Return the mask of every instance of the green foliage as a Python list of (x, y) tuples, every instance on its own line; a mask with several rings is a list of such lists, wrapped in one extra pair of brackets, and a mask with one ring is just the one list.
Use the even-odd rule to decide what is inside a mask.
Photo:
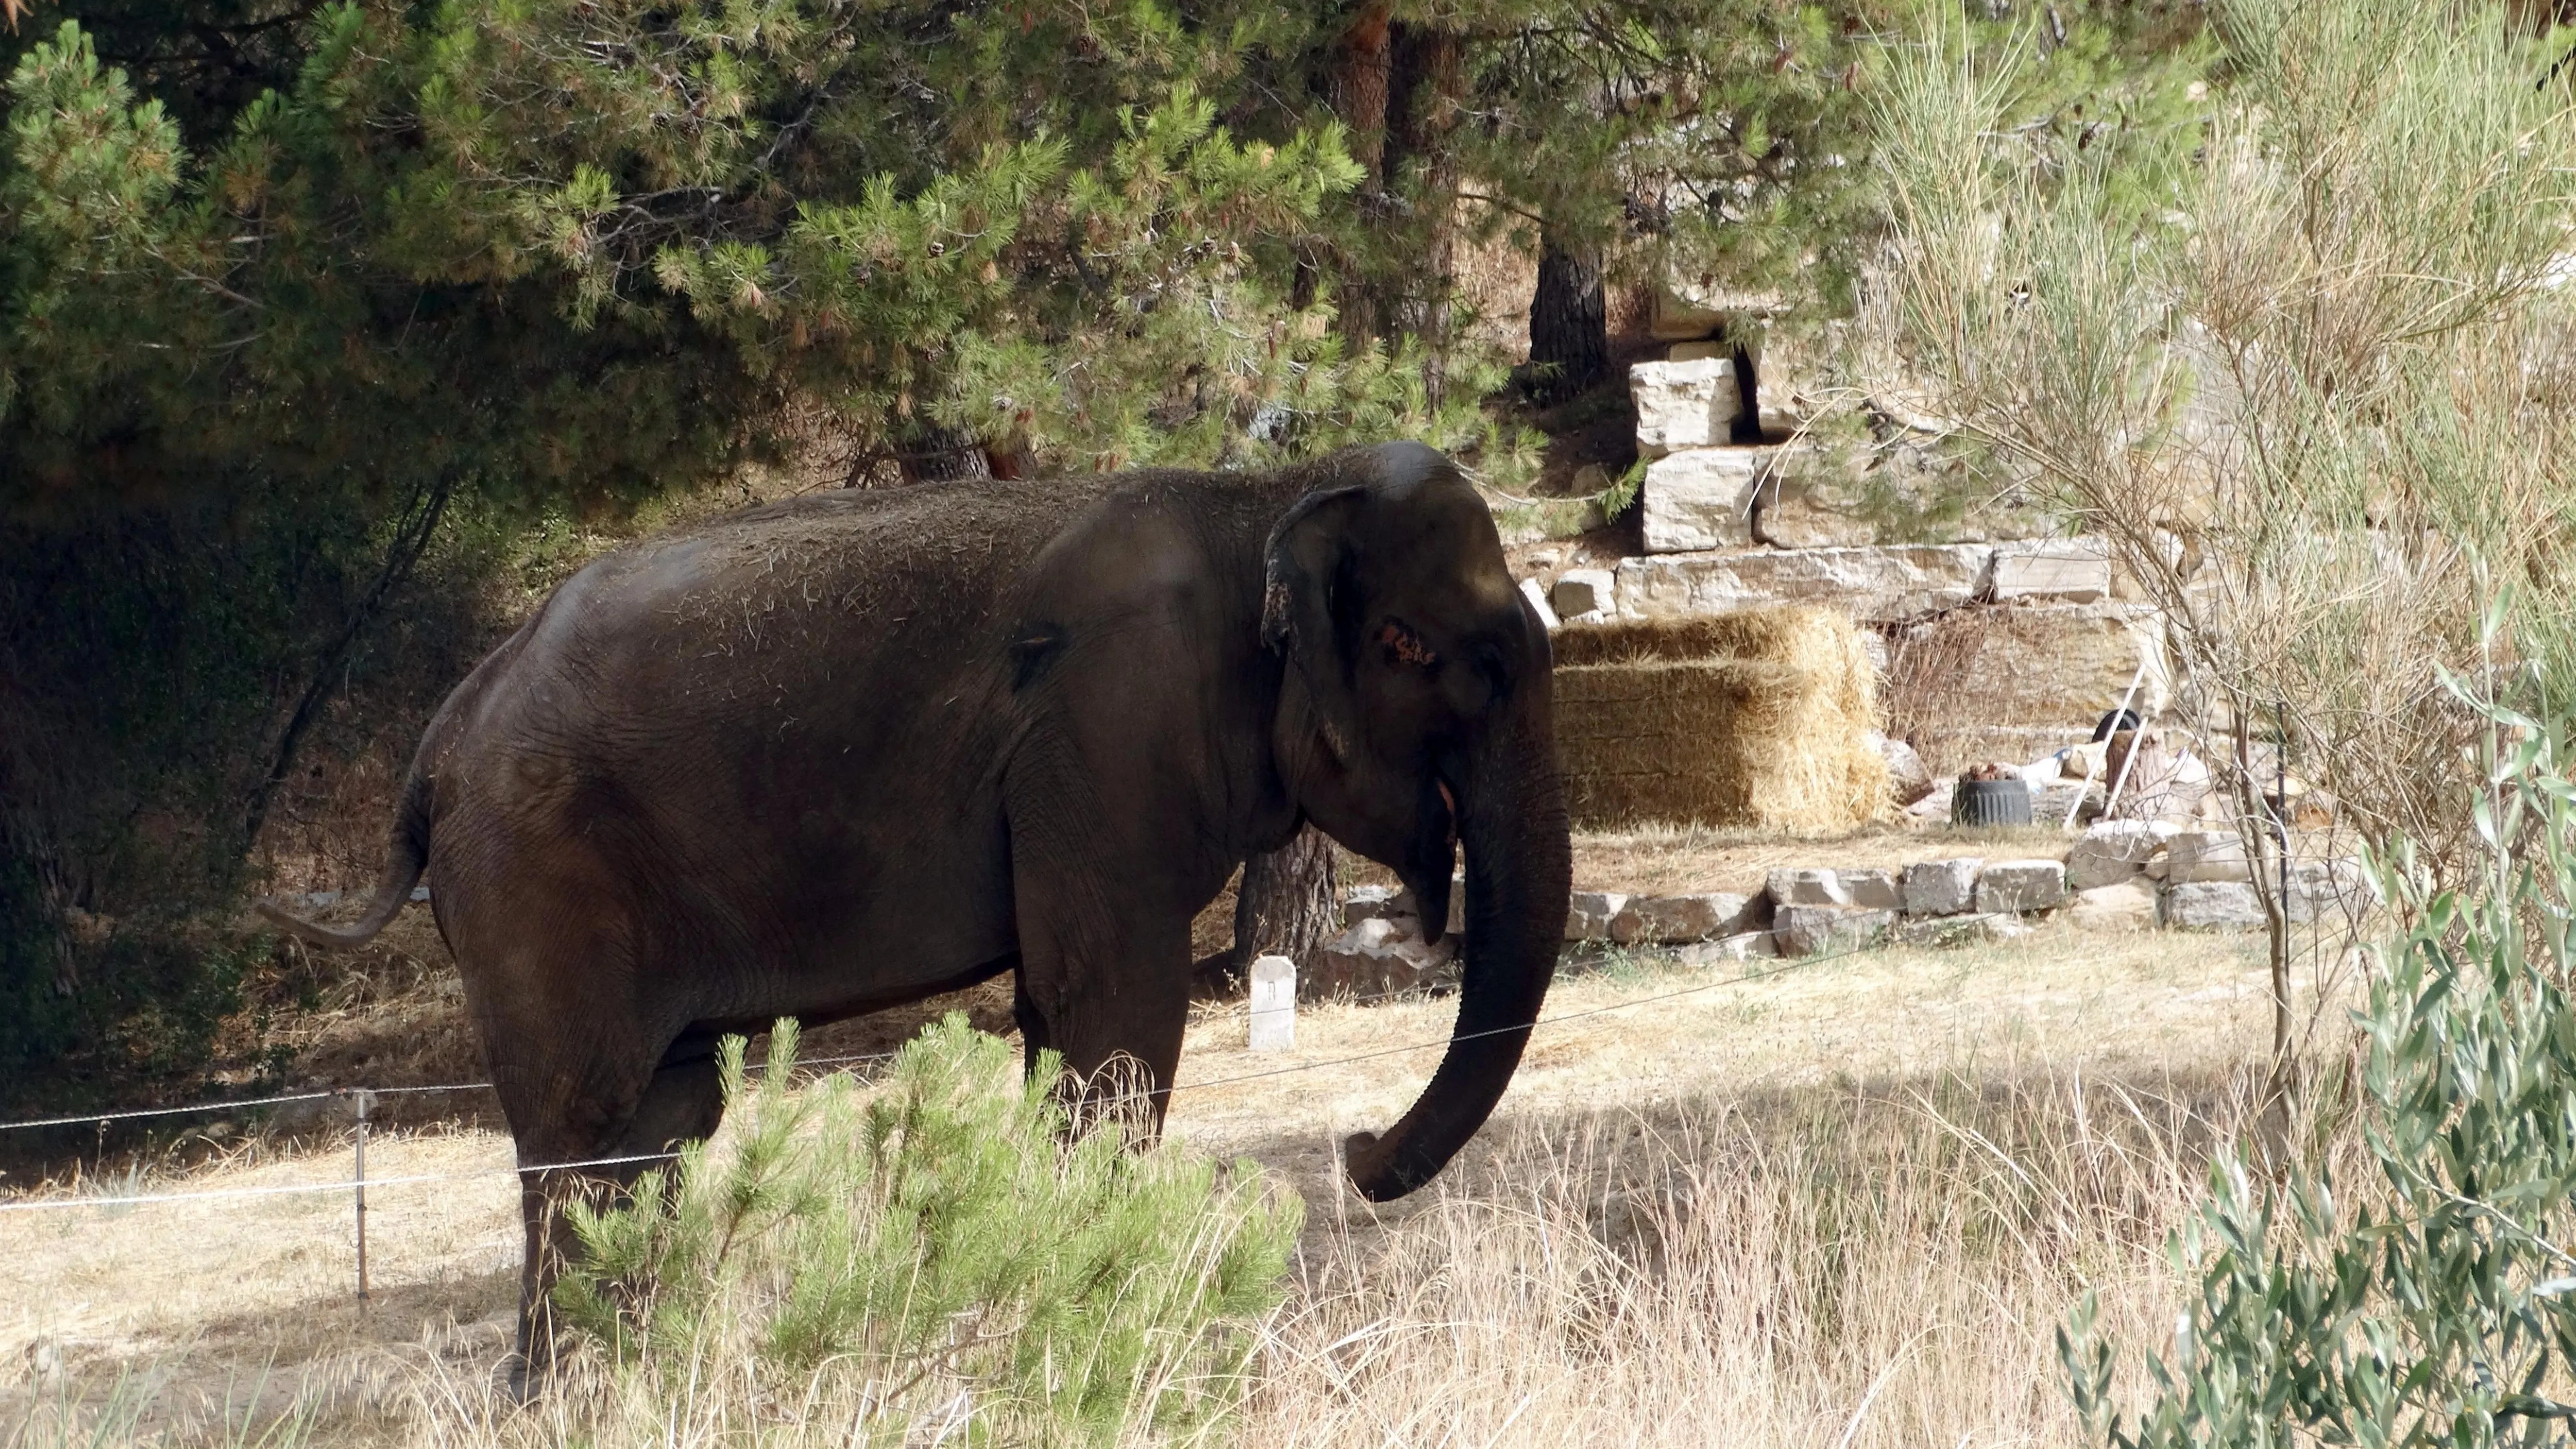
[[(760, 446), (770, 415), (789, 398), (820, 402), (860, 442), (893, 438), (915, 413), (1076, 467), (1250, 456), (1372, 432), (1440, 430), (1375, 357), (1343, 356), (1317, 312), (1289, 306), (1290, 246), (1359, 175), (1329, 120), (1270, 112), (1248, 136), (1220, 121), (1219, 96), (1256, 46), (1298, 43), (1300, 30), (1266, 11), (1188, 25), (1156, 6), (956, 13), (885, 5), (860, 18), (814, 0), (607, 6), (455, 0), (432, 11), (338, 3), (313, 15), (295, 82), (241, 107), (224, 133), (190, 155), (158, 101), (139, 99), (73, 21), (20, 56), (10, 95), (13, 289), (0, 295), (0, 385), (16, 393), (0, 444), (58, 442), (61, 469), (119, 408), (152, 446), (127, 467), (175, 469), (210, 452), (275, 468), (307, 449), (288, 434), (369, 414), (390, 437), (430, 444), (417, 463), (371, 448), (313, 459), (389, 472), (467, 468), (493, 486), (599, 496), (703, 480)], [(248, 433), (208, 440), (174, 424), (227, 408)], [(386, 402), (438, 396), (435, 416), (398, 416)]]
[(815, 1402), (848, 1388), (870, 1404), (861, 1432), (900, 1443), (908, 1420), (966, 1396), (973, 1443), (1110, 1443), (1203, 1425), (1239, 1400), (1257, 1321), (1277, 1306), (1303, 1203), (1269, 1188), (1248, 1161), (1228, 1170), (1137, 1140), (1132, 1121), (1115, 1113), (1078, 1138), (1053, 1092), (1058, 1066), (1051, 1053), (1024, 1079), (1010, 1047), (951, 1016), (905, 1048), (873, 1097), (842, 1075), (793, 1085), (794, 1023), (780, 1022), (761, 1081), (746, 1085), (740, 1037), (722, 1046), (729, 1143), (688, 1147), (675, 1171), (647, 1173), (627, 1207), (573, 1215), (588, 1260), (569, 1269), (557, 1292), (563, 1313), (608, 1346), (625, 1372), (676, 1392), (712, 1359), (743, 1355), (762, 1384)]
[[(1890, 73), (1878, 149), (1896, 225), (1876, 322), (1926, 409), (1986, 446), (1994, 482), (2028, 488), (2104, 537), (2165, 618), (2180, 722), (2210, 736), (2252, 711), (2285, 713), (2294, 753), (2340, 801), (2341, 819), (2375, 838), (2404, 833), (2433, 861), (2464, 846), (2463, 820), (2435, 809), (2464, 777), (2462, 723), (2435, 682), (2434, 666), (2473, 667), (2488, 577), (2513, 585), (2523, 618), (2539, 623), (2567, 611), (2576, 392), (2554, 385), (2576, 331), (2576, 306), (2553, 278), (2569, 243), (2576, 126), (2562, 89), (2536, 86), (2561, 51), (2505, 25), (2496, 11), (2385, 0), (2231, 0), (2211, 7), (2212, 84), (2142, 92), (2121, 125), (2064, 130), (2031, 118), (2033, 42), (1991, 48), (1944, 29)], [(2541, 627), (2523, 635), (2568, 679), (2567, 630)], [(2247, 803), (2255, 788), (2219, 761), (2220, 787)]]
[(2435, 890), (2402, 843), (2383, 858), (2379, 876), (2407, 925), (2373, 954), (2360, 1104), (2368, 1156), (2384, 1182), (2339, 1187), (2322, 1167), (2295, 1166), (2272, 1181), (2234, 1154), (2217, 1162), (2200, 1216), (2169, 1245), (2177, 1266), (2200, 1284), (2168, 1354), (2148, 1354), (2155, 1390), (2132, 1429), (2113, 1403), (2114, 1348), (2092, 1338), (2089, 1302), (2060, 1342), (2079, 1406), (2100, 1435), (2121, 1448), (2305, 1443), (2468, 1446), (2559, 1442), (2576, 1407), (2576, 1201), (2576, 1003), (2568, 995), (2576, 961), (2576, 785), (2570, 782), (2572, 726), (2482, 705), (2454, 679), (2453, 691), (2494, 723), (2482, 757), (2488, 786), (2472, 805), (2485, 868), (2467, 890)]
[(1620, 516), (1638, 500), (1648, 461), (1640, 457), (1602, 493), (1601, 503), (1604, 517), (1614, 519)]

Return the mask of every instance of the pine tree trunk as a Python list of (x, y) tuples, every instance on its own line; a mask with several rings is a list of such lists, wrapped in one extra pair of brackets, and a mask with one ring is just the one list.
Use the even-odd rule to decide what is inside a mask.
[(909, 483), (990, 479), (994, 475), (986, 452), (974, 435), (965, 429), (923, 425), (908, 432), (899, 460), (905, 481)]
[(1596, 248), (1562, 246), (1554, 237), (1543, 234), (1541, 255), (1529, 315), (1530, 362), (1538, 379), (1534, 391), (1543, 402), (1556, 402), (1579, 394), (1594, 384), (1606, 370), (1608, 355), (1605, 285)]
[(1385, 0), (1373, 0), (1361, 6), (1334, 46), (1329, 100), (1347, 130), (1351, 154), (1367, 173), (1361, 184), (1364, 190), (1383, 188), (1385, 178), (1383, 168), (1387, 132), (1390, 67), (1390, 4)]
[(1464, 105), (1467, 73), (1465, 37), (1453, 30), (1406, 24), (1397, 26), (1392, 58), (1385, 171), (1391, 189), (1406, 164), (1418, 158), (1424, 166), (1415, 202), (1421, 264), (1412, 274), (1412, 287), (1396, 306), (1402, 325), (1424, 345), (1426, 393), (1434, 408), (1443, 402), (1456, 278), (1456, 196), (1460, 180), (1451, 137)]
[[(1390, 6), (1387, 0), (1370, 0), (1360, 7), (1333, 48), (1327, 94), (1335, 113), (1347, 130), (1351, 154), (1364, 170), (1355, 202), (1364, 217), (1381, 222), (1387, 212), (1385, 171), (1390, 73)], [(1336, 296), (1339, 323), (1345, 336), (1357, 344), (1378, 337), (1382, 325), (1373, 294), (1348, 256), (1338, 258), (1342, 274)]]
[(1231, 970), (1238, 980), (1246, 978), (1253, 958), (1271, 953), (1286, 956), (1303, 966), (1336, 932), (1338, 909), (1332, 845), (1329, 838), (1309, 824), (1280, 849), (1246, 861), (1238, 891)]

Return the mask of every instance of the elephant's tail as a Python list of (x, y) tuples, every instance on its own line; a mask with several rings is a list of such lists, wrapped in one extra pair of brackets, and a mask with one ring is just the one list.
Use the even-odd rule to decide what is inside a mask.
[(288, 912), (273, 899), (262, 899), (255, 907), (261, 916), (303, 940), (321, 946), (353, 947), (365, 944), (379, 933), (410, 899), (426, 868), (430, 833), (432, 791), (429, 780), (416, 769), (407, 780), (391, 834), (387, 867), (363, 917), (345, 928), (319, 925)]

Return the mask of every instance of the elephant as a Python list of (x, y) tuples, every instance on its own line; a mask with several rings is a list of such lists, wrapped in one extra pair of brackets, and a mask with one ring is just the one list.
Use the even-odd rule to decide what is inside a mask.
[(1242, 862), (1311, 824), (1408, 884), (1436, 943), (1463, 848), (1465, 904), (1457, 1023), (1432, 1081), (1391, 1130), (1347, 1138), (1342, 1167), (1365, 1198), (1397, 1199), (1433, 1177), (1483, 1124), (1515, 1070), (1552, 978), (1570, 892), (1570, 846), (1552, 735), (1548, 631), (1511, 578), (1491, 513), (1459, 467), (1431, 447), (1388, 442), (1260, 474), (1151, 471), (816, 494), (751, 508), (621, 548), (582, 568), (452, 691), (427, 726), (399, 797), (383, 879), (354, 925), (327, 928), (265, 903), (270, 920), (325, 947), (362, 944), (394, 917), (425, 873), (522, 1169), (525, 1246), (515, 1374), (551, 1360), (550, 1285), (571, 1242), (561, 1204), (569, 1194), (631, 1187), (637, 1163), (574, 1174), (526, 1169), (657, 1152), (712, 1132), (722, 1108), (716, 1043), (788, 1016), (816, 1024), (916, 1001), (1009, 973), (1029, 1067), (1051, 1048), (1074, 1083), (1119, 1058), (1140, 1065), (1159, 1129), (1182, 1045), (1192, 970), (1190, 924)]

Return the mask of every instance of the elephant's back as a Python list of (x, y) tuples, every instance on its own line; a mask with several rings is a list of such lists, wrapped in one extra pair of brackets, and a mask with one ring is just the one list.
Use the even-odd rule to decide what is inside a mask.
[(1013, 578), (1069, 521), (1111, 490), (1115, 480), (1100, 478), (969, 486), (933, 485), (878, 492), (837, 492), (760, 505), (637, 545), (628, 557), (612, 556), (615, 586), (642, 607), (715, 636), (757, 646), (768, 641), (742, 637), (767, 622), (788, 628), (840, 630), (865, 619), (944, 632), (988, 615)]
[[(1008, 720), (998, 708), (989, 639), (1021, 568), (1102, 488), (1002, 485), (806, 498), (734, 513), (607, 554), (567, 580), (481, 672), (439, 758), (439, 810), (450, 853), (485, 850), (509, 866), (448, 867), (452, 878), (482, 869), (501, 892), (515, 873), (584, 870), (596, 882), (653, 882), (650, 920), (690, 959), (822, 960), (836, 943), (881, 927), (920, 946), (932, 964), (972, 965), (991, 940), (945, 941), (931, 918), (1006, 871), (989, 768)], [(981, 815), (996, 823), (980, 831), (956, 823)]]

